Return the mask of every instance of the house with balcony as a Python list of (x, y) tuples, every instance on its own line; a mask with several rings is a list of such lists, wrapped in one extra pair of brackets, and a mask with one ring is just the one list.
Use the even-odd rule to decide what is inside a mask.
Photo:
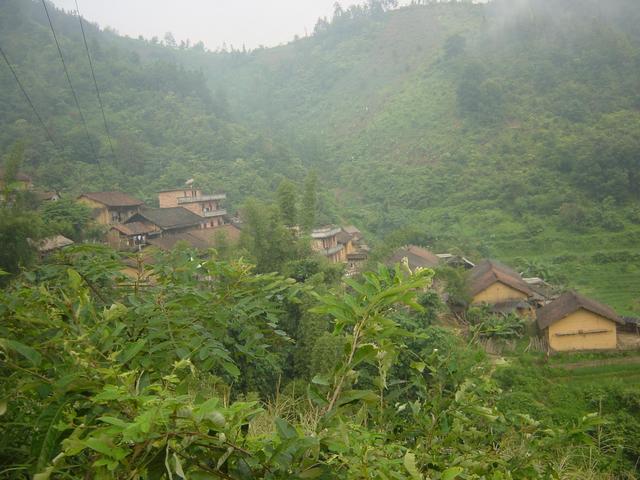
[(181, 207), (199, 216), (204, 219), (201, 223), (203, 228), (214, 228), (225, 224), (225, 218), (227, 211), (223, 208), (222, 203), (226, 198), (226, 194), (222, 193), (210, 194), (203, 194), (201, 190), (190, 185), (188, 185), (183, 188), (161, 191), (158, 195), (160, 209)]
[(342, 232), (342, 228), (332, 225), (312, 230), (311, 235), (311, 246), (314, 251), (326, 257), (333, 263), (339, 263), (347, 261), (345, 245), (338, 242), (338, 235)]

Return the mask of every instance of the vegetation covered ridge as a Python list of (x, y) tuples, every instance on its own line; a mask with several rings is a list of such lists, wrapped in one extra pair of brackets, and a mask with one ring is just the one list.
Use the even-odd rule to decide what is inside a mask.
[(23, 274), (0, 294), (0, 353), (2, 357), (0, 392), (0, 474), (7, 478), (63, 478), (330, 479), (400, 478), (427, 479), (634, 478), (638, 451), (636, 385), (569, 383), (530, 355), (497, 368), (474, 343), (469, 345), (449, 328), (428, 325), (435, 312), (431, 303), (433, 271), (383, 267), (343, 284), (313, 278), (299, 283), (276, 274), (258, 274), (243, 261), (225, 261), (182, 248), (158, 256), (136, 281), (122, 274), (119, 255), (104, 247), (80, 246), (59, 252), (46, 264)]

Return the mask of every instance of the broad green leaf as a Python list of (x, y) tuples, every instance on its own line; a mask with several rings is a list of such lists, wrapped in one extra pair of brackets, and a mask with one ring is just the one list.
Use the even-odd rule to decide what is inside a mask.
[(16, 341), (7, 339), (0, 339), (0, 346), (6, 350), (11, 350), (21, 355), (28, 360), (35, 366), (39, 366), (42, 360), (41, 354), (34, 349), (28, 346)]
[(451, 467), (444, 471), (441, 476), (441, 480), (453, 480), (459, 477), (459, 475), (465, 470), (461, 467)]
[(291, 426), (288, 422), (278, 416), (275, 421), (277, 433), (281, 440), (290, 440), (298, 437), (298, 434), (294, 427)]
[(411, 367), (421, 373), (423, 372), (426, 367), (426, 363), (422, 362), (414, 361), (412, 361), (410, 365)]
[(343, 392), (337, 404), (339, 406), (341, 406), (358, 401), (371, 402), (376, 402), (378, 398), (377, 394), (369, 390), (349, 390), (344, 392)]
[(415, 480), (421, 480), (422, 476), (419, 471), (416, 463), (415, 454), (407, 451), (403, 459), (403, 463), (407, 471), (411, 476)]
[(314, 479), (319, 477), (323, 475), (324, 471), (322, 468), (318, 467), (314, 467), (301, 472), (298, 476), (298, 478), (303, 479)]
[(317, 374), (319, 375), (315, 375), (312, 379), (311, 382), (315, 384), (325, 386), (329, 386), (329, 380), (324, 376)]
[(176, 453), (174, 451), (173, 456), (175, 464), (175, 473), (183, 479), (186, 480), (187, 478), (185, 474), (180, 460)]
[(223, 364), (222, 365), (226, 372), (231, 375), (235, 377), (238, 377), (241, 373), (237, 366), (234, 363), (230, 362), (223, 362)]
[(93, 450), (106, 456), (112, 458), (116, 460), (121, 460), (127, 457), (127, 452), (123, 449), (112, 445), (102, 438), (90, 437), (84, 441), (87, 446)]
[(314, 403), (319, 406), (323, 407), (328, 405), (328, 402), (325, 397), (321, 394), (316, 386), (310, 383), (307, 388), (307, 394), (309, 399)]
[(121, 364), (125, 364), (133, 358), (143, 349), (146, 344), (147, 340), (145, 339), (140, 339), (125, 350), (118, 356), (118, 360)]
[(80, 288), (82, 281), (80, 274), (76, 271), (72, 269), (68, 269), (67, 271), (69, 282), (70, 287), (74, 290), (78, 290)]
[(120, 427), (125, 428), (130, 425), (127, 422), (115, 417), (107, 416), (102, 416), (97, 419), (101, 421), (108, 424)]
[(358, 348), (355, 353), (351, 365), (351, 369), (363, 362), (368, 362), (375, 359), (377, 353), (377, 349), (374, 345), (370, 344), (365, 344)]
[(54, 403), (50, 404), (45, 408), (36, 422), (37, 427), (37, 433), (32, 440), (31, 449), (31, 455), (36, 461), (35, 467), (38, 471), (42, 471), (51, 461), (59, 449), (59, 440), (61, 433), (56, 427), (62, 420), (67, 403), (74, 399), (64, 399), (59, 403)]

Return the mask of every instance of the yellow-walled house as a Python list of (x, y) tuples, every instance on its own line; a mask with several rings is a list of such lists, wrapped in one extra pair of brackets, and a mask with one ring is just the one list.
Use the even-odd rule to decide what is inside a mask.
[(533, 295), (533, 292), (527, 284), (522, 278), (520, 274), (506, 266), (492, 260), (485, 260), (470, 270), (469, 277), (469, 292), (472, 298), (472, 304), (497, 304), (509, 301), (526, 300)]
[(617, 348), (617, 325), (625, 323), (614, 310), (607, 306), (574, 292), (568, 292), (537, 311), (537, 324), (542, 335), (546, 338), (550, 350), (556, 352), (590, 350), (611, 350)]
[(471, 305), (477, 305), (486, 304), (496, 307), (498, 311), (505, 312), (513, 311), (519, 314), (527, 316), (533, 316), (533, 308), (526, 302), (535, 295), (529, 286), (522, 278), (520, 274), (506, 266), (492, 260), (484, 260), (469, 271), (468, 284), (468, 290), (471, 297)]
[(92, 216), (97, 223), (103, 225), (114, 225), (126, 222), (127, 220), (140, 211), (143, 202), (122, 192), (91, 192), (89, 193), (84, 193), (78, 197), (78, 202), (85, 204), (92, 209)]

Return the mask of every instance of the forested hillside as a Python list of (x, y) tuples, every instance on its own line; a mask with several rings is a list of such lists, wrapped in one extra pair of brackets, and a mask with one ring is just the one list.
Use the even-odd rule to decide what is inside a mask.
[(307, 164), (317, 167), (333, 190), (338, 213), (382, 237), (393, 233), (394, 240), (424, 243), (440, 249), (463, 248), (468, 254), (496, 256), (510, 260), (530, 272), (577, 286), (626, 311), (637, 308), (639, 260), (635, 253), (640, 221), (640, 13), (633, 0), (606, 1), (532, 0), (474, 5), (467, 3), (416, 5), (386, 12), (364, 8), (337, 9), (332, 21), (320, 21), (313, 36), (273, 49), (183, 56), (183, 61), (202, 68), (213, 90), (226, 93), (232, 112), (242, 121), (267, 130), (293, 147)]
[(101, 113), (77, 17), (62, 13), (49, 4), (48, 10), (89, 130), (88, 138), (73, 98), (42, 3), (22, 0), (6, 0), (0, 6), (0, 44), (50, 132), (56, 145), (50, 142), (6, 65), (0, 68), (0, 149), (4, 154), (15, 141), (24, 140), (27, 145), (25, 170), (35, 176), (36, 184), (75, 193), (81, 190), (122, 189), (149, 200), (158, 188), (175, 185), (195, 175), (204, 187), (228, 191), (232, 202), (239, 202), (249, 194), (260, 195), (272, 190), (277, 183), (277, 172), (296, 179), (301, 169), (287, 149), (255, 131), (230, 121), (225, 105), (218, 102), (209, 90), (202, 75), (179, 67), (176, 63), (149, 59), (124, 46), (113, 33), (101, 31), (86, 22), (84, 26), (111, 137), (112, 151)]
[(394, 2), (372, 2), (371, 6), (337, 7), (333, 18), (320, 20), (313, 35), (276, 48), (209, 52), (200, 45), (175, 44), (170, 35), (160, 40), (129, 39), (85, 25), (116, 154), (111, 153), (95, 95), (77, 18), (51, 11), (102, 169), (101, 175), (74, 106), (41, 3), (11, 0), (2, 4), (0, 41), (61, 148), (51, 147), (6, 67), (0, 70), (2, 105), (0, 145), (5, 153), (16, 139), (28, 139), (27, 168), (43, 185), (65, 189), (120, 188), (151, 200), (154, 190), (194, 176), (207, 188), (227, 190), (232, 208), (249, 196), (268, 197), (284, 175), (297, 181), (311, 168), (320, 173), (322, 219), (354, 223), (388, 245), (413, 241), (440, 250), (460, 249), (472, 257), (493, 256), (510, 262), (531, 274), (579, 288), (628, 313), (638, 308), (640, 260), (636, 252), (640, 223), (640, 13), (633, 0), (575, 2), (568, 0), (495, 1), (488, 4), (444, 3), (388, 8)]

